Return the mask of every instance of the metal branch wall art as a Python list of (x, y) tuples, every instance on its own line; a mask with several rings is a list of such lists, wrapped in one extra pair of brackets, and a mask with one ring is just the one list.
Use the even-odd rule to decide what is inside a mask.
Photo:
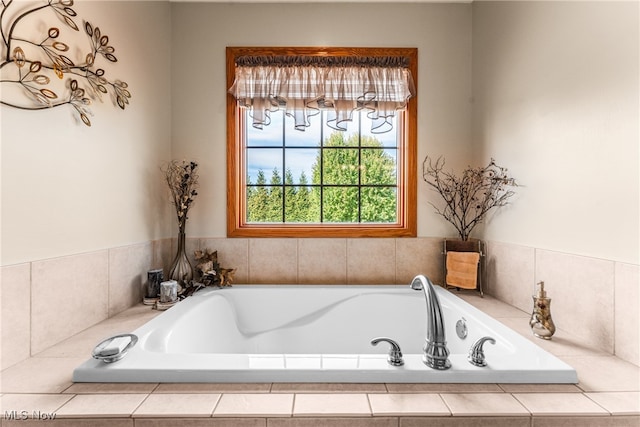
[[(132, 96), (125, 81), (111, 80), (106, 77), (106, 71), (97, 64), (102, 58), (109, 63), (117, 62), (113, 46), (109, 45), (109, 37), (101, 32), (100, 28), (85, 21), (83, 27), (89, 41), (88, 48), (77, 47), (60, 40), (63, 32), (58, 27), (50, 27), (40, 35), (33, 35), (36, 31), (31, 19), (38, 14), (52, 11), (69, 29), (79, 32), (79, 28), (75, 21), (77, 14), (73, 8), (74, 0), (48, 0), (21, 10), (14, 10), (18, 7), (24, 7), (25, 3), (12, 0), (1, 0), (0, 31), (2, 37), (0, 71), (0, 104), (24, 110), (39, 110), (68, 105), (72, 107), (85, 125), (91, 126), (89, 106), (94, 99), (102, 100), (103, 95), (109, 95), (114, 103), (124, 110)], [(85, 57), (78, 61), (74, 61), (69, 57), (72, 50), (79, 52), (87, 52)], [(23, 33), (31, 34), (26, 38)]]

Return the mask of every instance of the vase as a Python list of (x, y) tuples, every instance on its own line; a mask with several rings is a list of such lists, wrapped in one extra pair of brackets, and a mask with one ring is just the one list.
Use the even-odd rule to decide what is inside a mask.
[(182, 289), (188, 288), (193, 277), (193, 270), (186, 253), (186, 247), (185, 243), (186, 237), (184, 228), (180, 228), (180, 229), (177, 241), (177, 251), (169, 271), (169, 279), (174, 280), (179, 284)]

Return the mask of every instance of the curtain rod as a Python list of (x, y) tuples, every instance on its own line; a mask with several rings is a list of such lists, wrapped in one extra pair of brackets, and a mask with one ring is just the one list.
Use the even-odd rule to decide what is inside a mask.
[(299, 55), (264, 55), (262, 56), (241, 56), (237, 57), (235, 62), (237, 66), (244, 66), (248, 67), (257, 66), (279, 66), (283, 67), (290, 66), (313, 66), (328, 67), (345, 66), (380, 67), (400, 67), (405, 68), (409, 67), (410, 59), (406, 57), (398, 56), (321, 56)]

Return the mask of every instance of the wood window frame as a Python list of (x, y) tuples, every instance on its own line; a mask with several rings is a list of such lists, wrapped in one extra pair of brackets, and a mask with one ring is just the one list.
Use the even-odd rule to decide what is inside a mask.
[[(415, 237), (417, 233), (417, 96), (410, 98), (406, 110), (404, 123), (398, 125), (404, 126), (404, 145), (399, 153), (398, 168), (398, 222), (391, 224), (348, 224), (324, 223), (318, 224), (276, 223), (246, 223), (246, 207), (242, 197), (246, 183), (246, 174), (244, 168), (244, 147), (241, 143), (239, 130), (244, 124), (244, 115), (238, 114), (239, 110), (235, 98), (227, 92), (227, 237), (234, 237)], [(417, 48), (352, 48), (330, 47), (226, 47), (226, 61), (227, 89), (233, 85), (235, 73), (235, 58), (242, 56), (288, 55), (331, 56), (402, 56), (409, 59), (409, 68), (412, 74), (416, 91), (418, 86), (417, 75)]]

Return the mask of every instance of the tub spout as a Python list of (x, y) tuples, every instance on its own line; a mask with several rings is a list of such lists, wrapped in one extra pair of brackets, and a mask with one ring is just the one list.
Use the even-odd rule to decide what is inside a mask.
[(451, 364), (448, 359), (449, 351), (446, 345), (446, 339), (442, 309), (433, 285), (430, 280), (423, 275), (418, 275), (412, 281), (410, 287), (415, 290), (423, 290), (425, 295), (427, 314), (427, 330), (423, 352), (423, 362), (432, 369), (445, 370), (450, 368)]

